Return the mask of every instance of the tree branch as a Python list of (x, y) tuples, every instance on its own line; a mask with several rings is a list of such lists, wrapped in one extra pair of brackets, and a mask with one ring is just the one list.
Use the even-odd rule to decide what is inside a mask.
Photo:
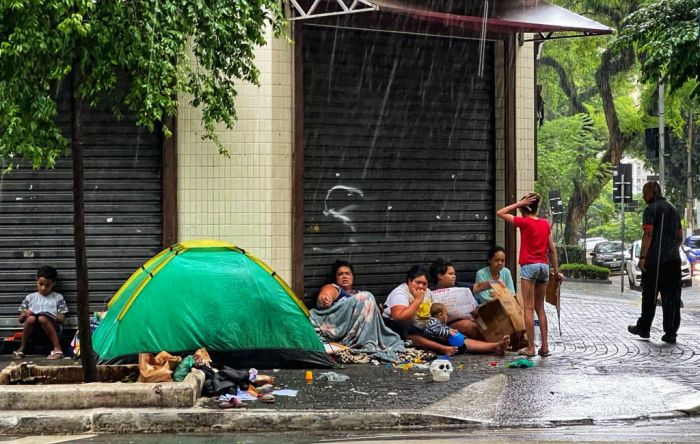
[(587, 113), (587, 111), (583, 105), (576, 91), (576, 87), (564, 68), (558, 61), (551, 57), (543, 57), (538, 61), (541, 65), (550, 67), (556, 72), (559, 78), (559, 85), (562, 90), (569, 99), (569, 114), (572, 115), (582, 113)]

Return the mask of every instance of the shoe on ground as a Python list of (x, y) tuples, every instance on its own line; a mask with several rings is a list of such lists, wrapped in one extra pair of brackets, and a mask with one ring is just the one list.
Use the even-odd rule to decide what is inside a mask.
[(670, 344), (675, 344), (676, 342), (676, 336), (668, 333), (665, 333), (661, 338), (662, 341), (667, 343)]
[(645, 340), (649, 340), (650, 336), (651, 335), (647, 332), (648, 333), (643, 333), (637, 325), (632, 325), (628, 326), (628, 332), (632, 334), (640, 337), (640, 339)]

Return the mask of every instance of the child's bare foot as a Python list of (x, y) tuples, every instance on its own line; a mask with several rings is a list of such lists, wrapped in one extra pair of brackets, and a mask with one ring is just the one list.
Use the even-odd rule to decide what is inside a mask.
[(458, 351), (458, 348), (453, 346), (441, 346), (439, 350), (440, 350), (440, 354), (451, 356), (455, 355)]
[(496, 343), (495, 352), (498, 355), (504, 355), (506, 350), (510, 344), (510, 340), (509, 336), (504, 336), (501, 340)]

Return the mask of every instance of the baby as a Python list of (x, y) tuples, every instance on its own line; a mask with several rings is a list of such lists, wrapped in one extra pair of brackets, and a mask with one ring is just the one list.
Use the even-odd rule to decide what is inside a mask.
[(446, 324), (448, 317), (448, 311), (446, 305), (439, 303), (433, 303), (430, 308), (430, 318), (425, 326), (424, 331), (428, 336), (441, 342), (448, 342), (450, 336), (454, 336), (457, 334), (457, 330), (448, 327)]

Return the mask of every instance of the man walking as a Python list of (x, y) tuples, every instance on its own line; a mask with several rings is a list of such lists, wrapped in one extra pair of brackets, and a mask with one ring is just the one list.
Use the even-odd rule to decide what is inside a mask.
[(638, 266), (642, 272), (642, 307), (641, 314), (636, 324), (628, 326), (628, 331), (644, 340), (649, 340), (651, 326), (655, 315), (657, 294), (661, 293), (664, 334), (660, 340), (674, 345), (680, 322), (681, 288), (680, 255), (679, 250), (682, 240), (682, 232), (679, 214), (675, 207), (662, 196), (660, 184), (654, 180), (645, 184), (642, 191), (647, 206), (643, 214), (643, 233)]

